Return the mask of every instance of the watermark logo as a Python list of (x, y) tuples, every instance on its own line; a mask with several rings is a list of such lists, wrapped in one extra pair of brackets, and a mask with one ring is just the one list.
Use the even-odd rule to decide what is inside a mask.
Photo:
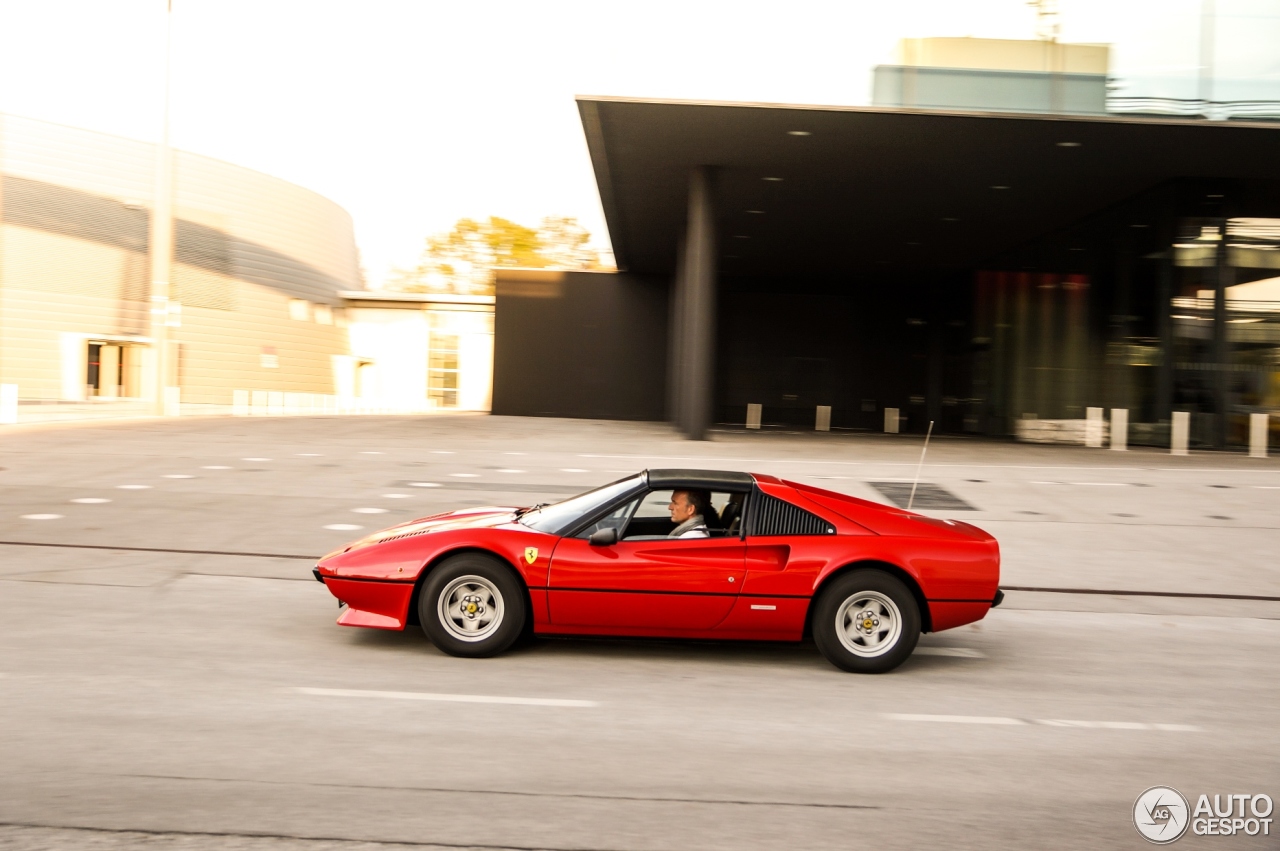
[(1149, 841), (1156, 844), (1173, 843), (1185, 833), (1190, 821), (1190, 810), (1186, 799), (1174, 788), (1156, 785), (1144, 791), (1135, 801), (1133, 813), (1134, 824), (1140, 834)]

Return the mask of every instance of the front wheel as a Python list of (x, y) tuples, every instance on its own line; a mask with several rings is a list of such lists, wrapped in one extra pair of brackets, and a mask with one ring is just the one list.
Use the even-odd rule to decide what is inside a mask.
[(897, 578), (880, 570), (862, 568), (839, 577), (824, 589), (816, 602), (812, 621), (813, 637), (820, 651), (832, 664), (846, 671), (857, 673), (885, 673), (897, 667), (910, 656), (919, 639), (921, 619), (918, 604), (909, 589)]
[(496, 655), (509, 648), (522, 633), (527, 615), (523, 590), (513, 571), (492, 558), (472, 552), (450, 558), (431, 571), (419, 596), (419, 619), (428, 638), (441, 650), (449, 655), (465, 657), (486, 657)]

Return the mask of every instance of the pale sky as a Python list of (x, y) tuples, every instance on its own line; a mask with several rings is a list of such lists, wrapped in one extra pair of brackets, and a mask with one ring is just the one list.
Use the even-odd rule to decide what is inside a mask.
[[(576, 215), (603, 248), (607, 238), (576, 106), (575, 94), (850, 105), (869, 103), (872, 66), (889, 60), (898, 38), (934, 36), (1033, 38), (1035, 12), (1022, 0), (881, 0), (877, 2), (597, 0), (593, 2), (437, 2), (410, 0), (174, 0), (171, 141), (180, 148), (265, 172), (317, 191), (350, 211), (371, 283), (378, 284), (394, 266), (413, 266), (426, 236), (446, 229), (460, 217), (498, 215), (531, 225), (546, 215)], [(166, 0), (0, 0), (0, 111), (146, 140), (159, 138)], [(1062, 41), (1112, 44), (1112, 74), (1124, 83), (1123, 94), (1194, 97), (1204, 0), (1059, 0)], [(1280, 0), (1216, 0), (1215, 73), (1230, 97), (1280, 99)]]

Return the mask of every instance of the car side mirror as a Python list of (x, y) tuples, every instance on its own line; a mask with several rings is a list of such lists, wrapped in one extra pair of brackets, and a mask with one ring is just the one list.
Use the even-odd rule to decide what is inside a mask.
[(590, 546), (610, 546), (618, 542), (618, 533), (617, 529), (612, 527), (597, 530), (587, 539)]

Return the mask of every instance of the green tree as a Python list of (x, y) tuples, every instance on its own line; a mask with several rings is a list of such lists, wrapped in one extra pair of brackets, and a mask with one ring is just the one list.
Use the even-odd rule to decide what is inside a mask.
[(390, 289), (408, 292), (475, 294), (492, 294), (494, 290), (494, 269), (506, 267), (580, 269), (600, 268), (599, 254), (587, 245), (591, 235), (572, 217), (545, 217), (536, 230), (502, 218), (490, 216), (486, 221), (461, 218), (449, 232), (429, 237), (418, 265), (414, 269), (396, 271), (389, 283)]

